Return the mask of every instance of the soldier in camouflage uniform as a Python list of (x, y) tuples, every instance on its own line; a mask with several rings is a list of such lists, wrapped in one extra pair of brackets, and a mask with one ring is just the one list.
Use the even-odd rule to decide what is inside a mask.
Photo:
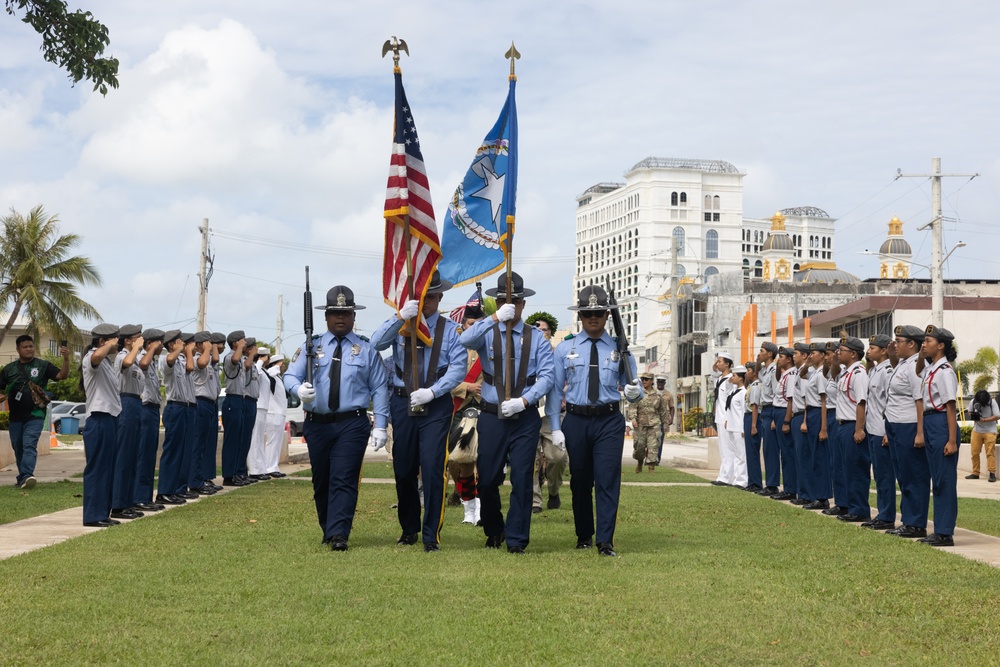
[(652, 473), (659, 458), (660, 438), (660, 425), (669, 419), (669, 409), (663, 396), (652, 391), (653, 374), (644, 372), (640, 377), (642, 381), (645, 397), (634, 403), (628, 403), (625, 417), (632, 422), (633, 446), (633, 457), (637, 460), (636, 473), (641, 473), (644, 462)]

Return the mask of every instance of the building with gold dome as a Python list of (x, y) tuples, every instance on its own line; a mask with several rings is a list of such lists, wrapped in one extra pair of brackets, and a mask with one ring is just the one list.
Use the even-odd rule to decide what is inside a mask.
[(888, 236), (879, 249), (879, 279), (904, 280), (909, 278), (912, 255), (912, 250), (910, 245), (903, 236), (902, 229), (903, 222), (895, 215), (888, 224), (889, 229)]

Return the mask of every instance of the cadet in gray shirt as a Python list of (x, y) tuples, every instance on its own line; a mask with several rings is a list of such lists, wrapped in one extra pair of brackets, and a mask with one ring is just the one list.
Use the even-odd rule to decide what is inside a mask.
[(189, 394), (189, 386), (185, 375), (193, 369), (193, 360), (182, 355), (184, 344), (179, 330), (170, 330), (163, 335), (167, 355), (163, 369), (163, 374), (166, 391), (166, 404), (162, 418), (165, 433), (160, 465), (159, 487), (156, 502), (166, 504), (183, 504), (187, 499), (177, 493), (180, 486), (185, 483), (182, 478), (183, 449), (187, 435), (187, 417), (186, 410), (189, 402), (194, 402), (193, 391)]
[(119, 332), (117, 354), (114, 361), (115, 369), (120, 375), (120, 390), (121, 410), (118, 421), (118, 435), (114, 466), (112, 510), (111, 517), (117, 519), (134, 519), (143, 516), (143, 512), (133, 509), (136, 453), (138, 449), (141, 414), (141, 394), (144, 377), (143, 371), (136, 360), (142, 349), (141, 325), (123, 325)]
[(83, 505), (83, 525), (91, 527), (107, 527), (120, 523), (110, 517), (112, 506), (113, 471), (117, 434), (117, 419), (121, 410), (120, 389), (120, 375), (109, 356), (117, 349), (119, 327), (109, 324), (101, 324), (93, 329), (94, 340), (83, 357), (81, 372), (88, 416), (83, 432), (83, 438), (87, 462), (84, 472)]
[(153, 487), (160, 426), (161, 384), (158, 359), (163, 346), (164, 331), (151, 328), (143, 332), (144, 348), (136, 363), (143, 370), (143, 382), (140, 394), (142, 404), (140, 422), (139, 449), (136, 459), (134, 498), (134, 508), (143, 511), (158, 511), (164, 509), (163, 505), (154, 503)]

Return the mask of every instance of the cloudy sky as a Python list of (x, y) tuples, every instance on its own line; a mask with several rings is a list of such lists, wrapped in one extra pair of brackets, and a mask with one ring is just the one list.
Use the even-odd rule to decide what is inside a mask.
[[(307, 2), (288, 5), (242, 0), (103, 1), (84, 4), (110, 28), (111, 53), (121, 61), (120, 88), (101, 97), (40, 58), (38, 35), (12, 17), (0, 17), (0, 209), (26, 212), (38, 203), (60, 216), (63, 231), (77, 233), (104, 277), (104, 288), (84, 291), (107, 321), (192, 329), (197, 300), (198, 226), (207, 217), (214, 232), (215, 273), (210, 285), (208, 325), (217, 331), (241, 328), (265, 341), (275, 338), (279, 295), (284, 295), (285, 352), (300, 344), (303, 266), (309, 264), (317, 302), (332, 284), (349, 284), (368, 309), (359, 314), (359, 329), (371, 331), (391, 312), (381, 304), (382, 215), (392, 128), (392, 61), (380, 59), (381, 44), (392, 34), (407, 40), (411, 55), (402, 62), (404, 81), (421, 140), (439, 223), (450, 196), (504, 102), (508, 65), (503, 56), (513, 39), (523, 56), (518, 64), (519, 166), (517, 269), (538, 293), (532, 305), (565, 317), (571, 288), (575, 197), (595, 182), (623, 180), (623, 172), (646, 156), (724, 159), (745, 171), (744, 215), (767, 218), (778, 208), (813, 204), (837, 218), (836, 263), (864, 278), (874, 275), (876, 259), (859, 253), (878, 247), (893, 214), (902, 219), (917, 262), (930, 262), (930, 233), (916, 231), (930, 216), (930, 185), (926, 179), (894, 179), (896, 171), (928, 173), (932, 157), (941, 156), (945, 173), (981, 173), (979, 179), (944, 179), (945, 243), (968, 242), (952, 256), (946, 278), (996, 278), (1000, 231), (992, 224), (999, 190), (1000, 7), (992, 3), (888, 2), (521, 2)], [(464, 288), (444, 301), (451, 308), (466, 298)]]

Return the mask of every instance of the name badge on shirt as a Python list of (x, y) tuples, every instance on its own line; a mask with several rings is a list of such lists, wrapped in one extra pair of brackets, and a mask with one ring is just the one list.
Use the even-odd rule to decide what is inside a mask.
[(617, 350), (613, 350), (610, 355), (610, 360), (614, 363), (618, 362), (619, 360), (619, 353)]
[(353, 344), (351, 348), (351, 352), (352, 356), (356, 356), (360, 354), (361, 350), (360, 346), (356, 344)]
[(314, 350), (314, 354), (316, 359), (320, 359), (324, 357), (325, 355), (321, 344), (318, 344)]
[(569, 354), (568, 354), (566, 358), (571, 360), (579, 357), (579, 355), (574, 350)]

